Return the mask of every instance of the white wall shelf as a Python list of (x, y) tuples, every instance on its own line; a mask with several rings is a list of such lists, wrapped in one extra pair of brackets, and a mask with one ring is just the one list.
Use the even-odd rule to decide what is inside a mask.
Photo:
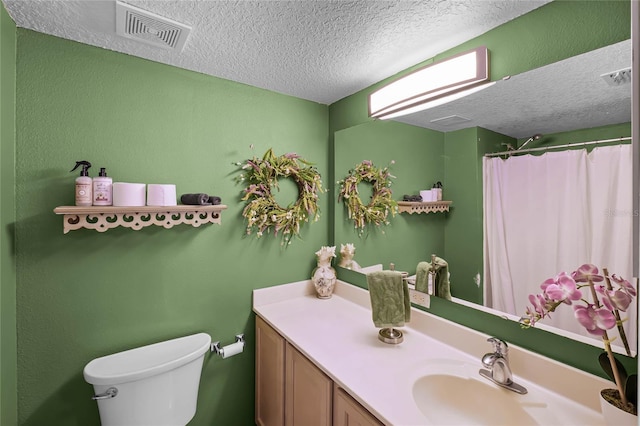
[(187, 224), (196, 227), (209, 223), (221, 224), (221, 211), (228, 207), (225, 205), (179, 205), (158, 207), (152, 206), (128, 207), (100, 206), (90, 206), (86, 207), (76, 206), (59, 206), (54, 209), (55, 214), (64, 215), (63, 228), (65, 234), (70, 231), (85, 228), (103, 232), (120, 226), (137, 230), (154, 225), (169, 229), (176, 225)]
[(416, 213), (425, 213), (448, 212), (449, 208), (453, 201), (418, 202), (414, 202), (398, 201), (398, 211), (401, 213), (407, 213), (411, 214)]

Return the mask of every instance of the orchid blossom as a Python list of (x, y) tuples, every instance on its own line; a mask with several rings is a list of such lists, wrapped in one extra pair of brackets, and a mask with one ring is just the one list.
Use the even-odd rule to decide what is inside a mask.
[(602, 282), (605, 278), (601, 275), (599, 275), (599, 270), (595, 265), (589, 264), (584, 264), (571, 274), (576, 282)]
[[(607, 354), (617, 389), (623, 403), (628, 403), (622, 385), (622, 380), (611, 347), (611, 343), (607, 331), (617, 326), (620, 335), (629, 354), (628, 344), (619, 311), (626, 311), (638, 293), (635, 287), (628, 281), (615, 275), (609, 276), (607, 269), (604, 269), (604, 275), (600, 275), (598, 268), (591, 264), (583, 264), (575, 271), (570, 274), (562, 272), (555, 277), (546, 280), (541, 284), (542, 294), (529, 295), (529, 301), (531, 305), (526, 308), (525, 315), (520, 321), (524, 328), (534, 326), (536, 322), (546, 317), (562, 304), (573, 305), (574, 315), (580, 325), (584, 327), (589, 334), (601, 337)], [(590, 303), (584, 298), (580, 290), (583, 286), (590, 290), (592, 302)], [(593, 285), (604, 280), (606, 285)], [(575, 303), (581, 300), (586, 304)], [(612, 285), (611, 281), (616, 284), (617, 288)]]
[(616, 309), (620, 311), (626, 312), (632, 300), (632, 296), (628, 293), (622, 289), (615, 289), (609, 290), (603, 286), (597, 286), (596, 291), (602, 296), (601, 301), (606, 307), (609, 311), (613, 311)]
[(579, 323), (586, 329), (588, 333), (598, 336), (604, 336), (606, 331), (612, 328), (616, 325), (616, 321), (612, 312), (605, 308), (597, 308), (592, 304), (588, 304), (587, 306), (579, 305), (574, 307), (574, 314)]
[(546, 296), (548, 296), (551, 300), (565, 303), (571, 305), (573, 301), (581, 300), (582, 294), (577, 288), (575, 280), (570, 276), (563, 272), (554, 278), (546, 280), (541, 286)]
[(624, 291), (632, 297), (635, 297), (637, 293), (635, 288), (631, 285), (629, 281), (617, 276), (618, 275), (614, 274), (611, 277), (613, 281), (617, 283), (623, 291)]

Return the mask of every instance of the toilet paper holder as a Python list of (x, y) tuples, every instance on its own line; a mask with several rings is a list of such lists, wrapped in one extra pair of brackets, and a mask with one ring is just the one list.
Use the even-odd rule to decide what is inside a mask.
[[(220, 342), (218, 341), (211, 343), (211, 352), (216, 354), (223, 358), (235, 355), (243, 351), (245, 343), (244, 334), (236, 334), (235, 337), (235, 343), (222, 347), (220, 346)], [(225, 349), (228, 349), (228, 353), (225, 355)], [(238, 352), (236, 348), (239, 348), (239, 352)]]

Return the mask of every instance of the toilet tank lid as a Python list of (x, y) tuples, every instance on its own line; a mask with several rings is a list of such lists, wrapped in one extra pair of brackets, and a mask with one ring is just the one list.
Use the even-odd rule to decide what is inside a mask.
[(139, 380), (166, 372), (186, 364), (196, 359), (209, 350), (212, 337), (205, 333), (199, 333), (192, 335), (178, 338), (128, 350), (95, 359), (89, 362), (85, 367), (83, 372), (85, 380), (90, 384), (99, 385), (114, 385)]

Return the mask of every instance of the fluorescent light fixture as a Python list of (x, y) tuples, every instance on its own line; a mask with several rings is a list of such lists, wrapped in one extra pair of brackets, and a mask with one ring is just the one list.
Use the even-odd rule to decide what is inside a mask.
[(416, 112), (452, 101), (488, 87), (494, 83), (489, 81), (489, 70), (488, 49), (483, 46), (470, 51), (462, 53), (442, 61), (421, 68), (388, 84), (369, 95), (369, 116), (374, 118), (387, 119)]

